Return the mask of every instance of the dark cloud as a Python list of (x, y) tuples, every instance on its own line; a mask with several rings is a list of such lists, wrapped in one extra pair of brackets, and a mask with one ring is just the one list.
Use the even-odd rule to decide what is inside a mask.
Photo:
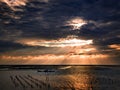
[(2, 52), (11, 51), (17, 49), (22, 49), (27, 47), (31, 47), (29, 46), (24, 45), (17, 43), (16, 43), (9, 41), (4, 41), (0, 40), (0, 54)]
[[(6, 6), (2, 4), (1, 4), (2, 6), (1, 11), (2, 9), (1, 15), (3, 15), (1, 18), (1, 24), (3, 21), (3, 27), (7, 26), (8, 28), (12, 27), (15, 29), (20, 30), (24, 33), (20, 36), (27, 37), (34, 37), (53, 38), (58, 38), (65, 37), (68, 35), (72, 34), (76, 34), (77, 33), (69, 30), (71, 29), (70, 27), (64, 28), (64, 23), (71, 18), (76, 17), (82, 17), (86, 20), (90, 21), (91, 20), (97, 23), (99, 22), (99, 24), (110, 22), (112, 23), (113, 21), (119, 23), (119, 12), (120, 4), (118, 0), (114, 1), (115, 0), (80, 0), (69, 0), (69, 2), (67, 1), (51, 0), (47, 3), (43, 2), (38, 1), (40, 0), (34, 1), (35, 0), (28, 2), (26, 6), (19, 7), (17, 7), (23, 9), (20, 11), (13, 11), (11, 10)], [(119, 28), (119, 26), (114, 26), (100, 27), (96, 27), (95, 25), (91, 26), (95, 28), (96, 29), (90, 31), (88, 25), (86, 25), (86, 29), (83, 34), (90, 33), (91, 37), (92, 36), (100, 32), (102, 34), (100, 35), (107, 33), (107, 31), (103, 29), (107, 29), (106, 28), (114, 29), (117, 27)], [(82, 36), (81, 33), (78, 35)], [(6, 13), (8, 14), (3, 14)]]
[[(95, 42), (93, 43), (98, 46), (98, 48), (102, 46), (104, 47), (108, 47), (108, 45), (115, 44), (120, 44), (119, 42), (120, 38), (120, 10), (119, 12), (120, 6), (120, 1), (118, 0), (68, 0), (70, 1), (64, 0), (49, 0), (49, 2), (42, 2), (39, 0), (32, 0), (28, 2), (26, 6), (15, 7), (20, 10), (17, 11), (11, 10), (6, 4), (0, 3), (0, 36), (1, 34), (0, 40), (6, 40), (4, 39), (11, 40), (16, 40), (19, 38), (34, 38), (51, 39), (55, 39), (62, 38), (66, 37), (70, 35), (76, 35), (80, 38), (85, 39), (91, 39)], [(65, 26), (65, 22), (75, 17), (80, 17), (89, 22), (85, 25), (79, 30), (78, 29), (73, 31), (71, 26)], [(8, 46), (9, 48), (9, 45), (5, 46), (7, 47)], [(108, 49), (109, 48), (105, 49), (108, 50)]]

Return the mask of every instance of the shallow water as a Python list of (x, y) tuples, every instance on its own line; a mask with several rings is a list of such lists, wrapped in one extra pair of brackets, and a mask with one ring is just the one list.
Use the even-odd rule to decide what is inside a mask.
[(25, 68), (20, 68), (24, 66), (17, 66), (17, 67), (18, 68), (14, 67), (1, 68), (0, 73), (0, 90), (120, 90), (120, 66), (40, 66), (32, 68), (29, 68), (32, 66), (27, 67), (27, 69), (24, 67)]

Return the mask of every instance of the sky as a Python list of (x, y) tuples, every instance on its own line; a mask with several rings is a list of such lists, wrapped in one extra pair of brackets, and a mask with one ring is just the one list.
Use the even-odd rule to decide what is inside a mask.
[(0, 64), (36, 64), (40, 65), (42, 64), (49, 65), (47, 64), (58, 65), (120, 65), (120, 0), (0, 0)]

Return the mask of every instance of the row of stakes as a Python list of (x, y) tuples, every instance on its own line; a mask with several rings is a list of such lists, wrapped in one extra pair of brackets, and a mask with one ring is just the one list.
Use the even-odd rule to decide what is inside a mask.
[[(45, 83), (46, 83), (31, 76), (31, 75), (27, 75), (27, 76), (15, 75), (15, 76), (10, 76), (10, 78), (14, 85), (15, 87), (19, 87), (22, 86), (23, 88), (27, 88), (26, 84), (32, 88), (35, 88), (35, 85), (37, 88), (42, 88), (42, 86), (45, 86), (46, 87), (46, 86), (50, 86)], [(49, 80), (49, 79), (46, 79)], [(48, 78), (48, 77), (47, 77)]]

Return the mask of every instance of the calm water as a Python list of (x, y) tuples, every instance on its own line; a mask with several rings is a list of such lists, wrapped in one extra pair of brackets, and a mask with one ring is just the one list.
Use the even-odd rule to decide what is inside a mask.
[(1, 67), (0, 74), (0, 90), (120, 90), (120, 66), (36, 66), (13, 66), (9, 67), (5, 66), (6, 67)]

